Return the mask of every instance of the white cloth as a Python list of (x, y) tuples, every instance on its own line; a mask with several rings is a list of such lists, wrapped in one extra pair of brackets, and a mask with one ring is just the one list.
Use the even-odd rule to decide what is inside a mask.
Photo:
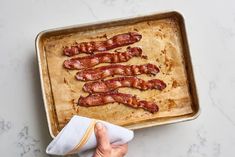
[(89, 157), (87, 156), (92, 156), (94, 152), (94, 148), (96, 148), (97, 143), (96, 138), (94, 132), (94, 126), (96, 122), (100, 122), (101, 123), (106, 127), (110, 141), (110, 143), (120, 145), (128, 142), (131, 141), (134, 135), (133, 131), (127, 129), (110, 123), (99, 120), (96, 120), (84, 117), (78, 116), (73, 116), (73, 117), (69, 122), (54, 139), (48, 146), (46, 150), (46, 153), (54, 155), (59, 155), (74, 154), (79, 153), (80, 156)]

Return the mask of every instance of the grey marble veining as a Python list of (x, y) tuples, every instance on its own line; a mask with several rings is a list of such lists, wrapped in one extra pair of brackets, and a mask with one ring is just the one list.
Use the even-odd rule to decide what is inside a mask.
[(9, 0), (0, 0), (0, 7), (0, 79), (0, 156), (15, 157), (45, 157), (50, 156), (45, 153), (46, 147), (51, 140), (48, 130), (46, 118), (41, 93), (38, 70), (34, 46), (34, 40), (38, 32), (46, 29), (70, 25), (124, 17), (168, 10), (176, 10), (180, 12), (184, 15), (189, 40), (192, 59), (202, 111), (198, 119), (193, 121), (170, 125), (142, 129), (135, 131), (135, 139), (129, 143), (129, 149), (127, 157), (142, 157), (146, 156), (151, 157), (229, 157), (234, 156), (235, 152), (234, 148), (235, 144), (235, 76), (235, 26), (235, 2), (231, 0), (220, 1), (218, 0), (199, 1), (187, 0), (180, 1), (174, 0), (170, 1), (119, 0), (72, 0), (64, 1), (52, 0), (48, 1), (44, 0), (23, 0), (19, 1)]
[(18, 137), (16, 141), (16, 144), (18, 148), (20, 151), (20, 156), (23, 157), (29, 156), (30, 157), (37, 156), (41, 156), (38, 154), (40, 154), (42, 150), (41, 151), (39, 146), (38, 148), (38, 143), (40, 143), (40, 140), (36, 139), (31, 136), (30, 136), (29, 132), (29, 128), (28, 126), (24, 126), (20, 132), (18, 133)]
[(4, 133), (9, 131), (12, 127), (12, 126), (11, 122), (7, 121), (4, 119), (0, 117), (0, 135)]

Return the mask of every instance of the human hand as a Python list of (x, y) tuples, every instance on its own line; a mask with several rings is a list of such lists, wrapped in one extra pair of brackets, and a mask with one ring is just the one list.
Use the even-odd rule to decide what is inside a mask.
[(100, 123), (98, 121), (95, 126), (95, 133), (97, 141), (97, 147), (95, 153), (93, 157), (122, 157), (126, 154), (128, 149), (128, 145), (127, 144), (121, 145), (114, 145), (110, 144), (109, 139), (106, 128)]

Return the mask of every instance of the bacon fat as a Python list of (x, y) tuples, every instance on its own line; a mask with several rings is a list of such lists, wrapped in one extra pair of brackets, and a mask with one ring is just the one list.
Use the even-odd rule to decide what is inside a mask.
[(113, 103), (115, 102), (123, 104), (133, 108), (142, 108), (152, 113), (157, 112), (159, 109), (156, 103), (143, 100), (139, 100), (137, 97), (130, 94), (127, 94), (115, 92), (105, 92), (107, 93), (91, 94), (85, 97), (81, 96), (80, 97), (78, 101), (78, 105), (87, 107), (98, 106), (104, 105), (109, 103)]
[(92, 93), (96, 93), (113, 91), (113, 90), (124, 87), (129, 87), (136, 88), (142, 90), (155, 89), (159, 90), (163, 90), (166, 86), (166, 85), (163, 81), (158, 79), (154, 79), (146, 81), (138, 78), (136, 77), (119, 77), (111, 79), (91, 82), (88, 82), (84, 84), (83, 89), (85, 92)]
[(98, 67), (93, 69), (86, 69), (82, 71), (79, 71), (75, 76), (77, 80), (88, 81), (96, 80), (105, 78), (109, 76), (120, 75), (129, 76), (133, 76), (143, 74), (156, 75), (159, 71), (158, 67), (157, 66), (153, 64), (135, 65), (129, 65), (113, 64), (115, 65), (110, 65)]
[(116, 52), (114, 53), (104, 52), (88, 56), (82, 57), (78, 57), (70, 59), (64, 61), (64, 67), (68, 69), (84, 69), (92, 67), (101, 63), (116, 63), (125, 62), (129, 60), (134, 57), (145, 57), (147, 56), (142, 56), (142, 49), (138, 47), (135, 47), (131, 48), (127, 48), (127, 51), (125, 52)]
[(141, 40), (142, 36), (136, 32), (127, 32), (129, 33), (120, 34), (113, 36), (113, 37), (103, 41), (93, 41), (87, 42), (75, 43), (73, 46), (69, 47), (66, 46), (63, 51), (65, 56), (72, 56), (81, 53), (92, 53), (96, 51), (104, 51), (127, 45), (132, 44)]

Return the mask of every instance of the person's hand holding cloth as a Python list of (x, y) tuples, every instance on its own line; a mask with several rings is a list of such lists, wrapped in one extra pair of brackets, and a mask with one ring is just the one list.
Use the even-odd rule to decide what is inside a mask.
[(116, 145), (110, 144), (110, 143), (107, 131), (105, 127), (101, 123), (97, 122), (95, 127), (95, 131), (97, 142), (97, 147), (95, 152), (93, 156), (94, 157), (122, 157), (127, 153), (127, 149), (128, 149), (127, 143), (122, 145)]
[(127, 152), (127, 143), (132, 140), (133, 136), (134, 136), (133, 131), (127, 129), (107, 122), (102, 121), (79, 116), (74, 116), (70, 121), (60, 132), (48, 146), (46, 151), (48, 154), (59, 155), (78, 154), (82, 157), (123, 157)]

